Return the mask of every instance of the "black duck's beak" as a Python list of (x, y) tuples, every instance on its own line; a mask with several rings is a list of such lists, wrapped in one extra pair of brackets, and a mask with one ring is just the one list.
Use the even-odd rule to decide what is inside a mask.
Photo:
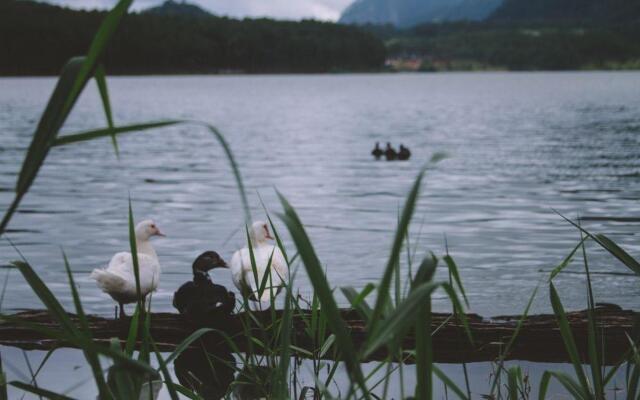
[(221, 268), (229, 268), (229, 266), (224, 260), (220, 260), (220, 262), (217, 266)]

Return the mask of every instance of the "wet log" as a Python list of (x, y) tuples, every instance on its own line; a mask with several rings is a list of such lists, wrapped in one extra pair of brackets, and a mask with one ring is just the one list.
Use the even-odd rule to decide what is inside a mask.
[[(467, 315), (474, 342), (470, 344), (462, 324), (449, 314), (433, 313), (432, 331), (437, 331), (433, 337), (433, 355), (435, 362), (446, 363), (493, 361), (499, 357), (515, 332), (520, 316), (501, 316), (486, 318), (473, 314)], [(569, 362), (555, 315), (534, 315), (525, 319), (518, 335), (505, 359), (513, 359), (540, 362)], [(28, 310), (0, 319), (0, 345), (43, 350), (62, 347), (74, 347), (68, 343), (49, 338), (36, 329), (31, 328), (21, 322), (35, 324), (40, 327), (57, 330), (59, 326), (46, 310)], [(600, 341), (604, 347), (605, 364), (612, 365), (620, 361), (630, 347), (627, 335), (631, 336), (636, 313), (613, 305), (602, 305), (595, 310)], [(151, 334), (160, 349), (169, 351), (202, 325), (187, 321), (178, 314), (166, 313), (153, 313), (151, 319)], [(87, 316), (93, 340), (105, 344), (113, 337), (125, 341), (128, 334), (130, 319), (111, 319), (95, 316)], [(242, 352), (247, 349), (246, 330), (246, 316), (239, 314), (225, 320), (211, 321), (208, 326), (225, 332)], [(566, 313), (582, 359), (588, 363), (587, 346), (588, 318), (585, 310)], [(305, 320), (310, 315), (296, 314), (293, 319), (293, 344), (310, 352), (318, 351), (318, 347), (306, 333)], [(342, 309), (342, 316), (350, 328), (352, 339), (356, 346), (362, 345), (366, 338), (366, 324), (356, 311)], [(272, 313), (268, 311), (253, 314), (265, 327), (271, 323)], [(414, 349), (414, 338), (410, 332), (403, 340), (403, 348)], [(254, 323), (252, 335), (261, 338), (270, 333), (257, 328)], [(387, 358), (386, 350), (382, 349), (371, 357), (371, 361)], [(215, 336), (214, 341), (219, 342), (225, 341), (219, 336)], [(330, 358), (334, 354), (329, 351), (325, 357)], [(72, 319), (77, 322), (77, 316), (69, 314)]]

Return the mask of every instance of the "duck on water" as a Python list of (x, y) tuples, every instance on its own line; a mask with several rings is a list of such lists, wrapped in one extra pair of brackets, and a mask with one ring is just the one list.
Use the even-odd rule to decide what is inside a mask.
[[(235, 306), (235, 296), (225, 288), (212, 282), (208, 272), (216, 268), (230, 269), (235, 286), (248, 298), (257, 302), (270, 302), (272, 293), (276, 296), (288, 280), (289, 273), (287, 262), (280, 248), (269, 241), (273, 239), (265, 222), (259, 221), (253, 223), (249, 231), (251, 251), (247, 245), (233, 254), (230, 268), (219, 254), (213, 251), (207, 251), (199, 255), (192, 265), (193, 279), (180, 287), (174, 294), (173, 306), (188, 319), (207, 323), (213, 317), (231, 315)], [(110, 295), (119, 304), (119, 317), (126, 317), (124, 305), (146, 300), (148, 294), (156, 290), (160, 280), (161, 269), (157, 254), (150, 240), (154, 236), (164, 236), (153, 220), (145, 220), (136, 225), (135, 232), (138, 259), (140, 286), (140, 296), (138, 298), (132, 253), (128, 252), (121, 252), (114, 255), (106, 268), (95, 268), (90, 276), (104, 292)], [(259, 289), (266, 276), (266, 283), (261, 296)], [(251, 253), (253, 253), (257, 275), (252, 267)]]
[(379, 147), (379, 142), (376, 142), (375, 146), (371, 153), (377, 161), (384, 155), (387, 161), (401, 160), (402, 161), (407, 160), (411, 157), (411, 153), (409, 149), (402, 144), (401, 143), (398, 152), (392, 147), (390, 142), (387, 142), (386, 147), (384, 151)]
[(197, 257), (192, 266), (193, 280), (185, 283), (175, 292), (173, 300), (173, 306), (183, 315), (188, 319), (194, 321), (205, 322), (218, 318), (223, 318), (229, 315), (233, 312), (235, 305), (235, 295), (231, 292), (227, 291), (225, 287), (213, 283), (209, 275), (209, 271), (217, 268), (228, 269), (227, 263), (214, 251), (206, 251)]
[[(286, 260), (279, 247), (269, 242), (272, 238), (267, 223), (263, 221), (258, 221), (253, 223), (249, 231), (250, 243), (255, 261), (257, 280), (253, 270), (250, 251), (248, 246), (236, 251), (231, 260), (231, 267), (232, 279), (236, 287), (254, 301), (265, 302), (270, 301), (272, 291), (276, 295), (288, 280), (288, 269)], [(270, 273), (265, 289), (260, 296), (259, 288), (264, 278), (266, 273)]]
[[(123, 305), (137, 302), (138, 300), (133, 261), (133, 255), (129, 252), (119, 252), (114, 255), (105, 269), (94, 268), (90, 276), (102, 290), (111, 296), (119, 304), (119, 314), (121, 318), (126, 316)], [(159, 283), (161, 269), (158, 257), (150, 240), (154, 236), (165, 236), (158, 227), (153, 220), (144, 220), (135, 226), (135, 236), (139, 271), (140, 293), (142, 302), (146, 301), (146, 296), (157, 289)]]

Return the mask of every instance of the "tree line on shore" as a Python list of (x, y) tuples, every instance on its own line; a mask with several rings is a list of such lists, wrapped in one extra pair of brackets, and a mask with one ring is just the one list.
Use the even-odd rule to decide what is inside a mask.
[[(105, 54), (105, 62), (108, 72), (118, 74), (240, 72), (255, 73), (367, 71), (380, 69), (384, 63), (386, 51), (383, 42), (370, 33), (356, 27), (308, 20), (296, 22), (265, 19), (248, 19), (240, 20), (210, 15), (164, 15), (153, 13), (133, 13), (126, 17)], [(85, 52), (105, 13), (101, 11), (81, 11), (30, 1), (0, 0), (0, 75), (56, 75), (69, 57)]]
[(420, 70), (462, 70), (485, 69), (512, 70), (571, 70), (594, 69), (640, 69), (640, 25), (631, 23), (624, 24), (563, 22), (487, 22), (456, 22), (423, 24), (413, 28), (400, 30), (389, 26), (371, 26), (364, 27), (385, 41), (388, 57), (392, 59), (406, 59), (421, 60)]

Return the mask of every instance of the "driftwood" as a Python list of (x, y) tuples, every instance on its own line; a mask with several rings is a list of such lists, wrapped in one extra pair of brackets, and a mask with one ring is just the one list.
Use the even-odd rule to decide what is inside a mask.
[[(432, 331), (438, 329), (433, 338), (433, 356), (435, 362), (446, 363), (493, 361), (497, 359), (515, 331), (520, 316), (502, 316), (486, 319), (474, 314), (467, 314), (474, 342), (470, 343), (461, 324), (449, 314), (439, 314), (433, 313)], [(512, 359), (542, 362), (569, 362), (568, 357), (554, 315), (536, 315), (526, 318), (519, 333), (506, 359)], [(32, 310), (17, 313), (11, 318), (0, 321), (0, 344), (28, 349), (47, 349), (72, 346), (47, 337), (37, 331), (15, 322), (15, 318), (51, 329), (58, 329), (58, 325), (49, 315), (47, 311)], [(627, 335), (631, 335), (635, 315), (633, 311), (623, 310), (613, 304), (596, 308), (598, 330), (604, 347), (605, 363), (611, 365), (620, 361), (630, 347)], [(168, 313), (153, 313), (151, 320), (151, 333), (160, 350), (170, 350), (201, 326), (185, 321), (180, 315)], [(106, 343), (112, 338), (116, 337), (124, 341), (127, 337), (130, 319), (117, 320), (88, 315), (91, 333), (96, 342)], [(588, 361), (587, 350), (587, 311), (568, 312), (567, 314), (577, 345), (584, 361)], [(242, 352), (247, 348), (241, 316), (234, 315), (227, 320), (209, 326), (223, 331), (230, 336)], [(342, 310), (342, 316), (349, 326), (354, 344), (360, 346), (366, 337), (366, 324), (354, 310)], [(314, 351), (314, 345), (305, 332), (304, 316), (298, 315), (293, 318), (293, 344), (309, 351)], [(414, 339), (410, 332), (404, 340), (404, 349), (414, 349)], [(257, 318), (268, 324), (272, 314), (268, 312), (255, 313)], [(386, 357), (385, 351), (381, 350), (372, 356), (372, 361)], [(256, 331), (255, 337), (265, 333)], [(327, 352), (326, 357), (331, 357), (333, 352)], [(76, 315), (69, 314), (76, 321)]]

